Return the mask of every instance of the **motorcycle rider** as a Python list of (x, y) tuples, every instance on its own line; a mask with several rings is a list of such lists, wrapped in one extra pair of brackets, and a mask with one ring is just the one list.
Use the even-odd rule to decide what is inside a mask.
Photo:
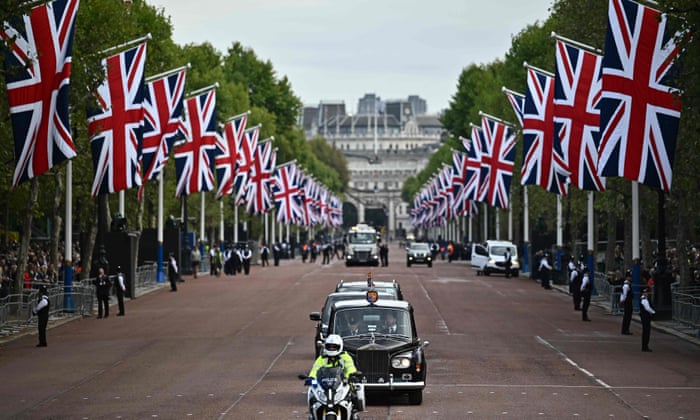
[[(343, 340), (341, 336), (336, 334), (331, 334), (326, 338), (322, 354), (316, 359), (305, 381), (305, 385), (309, 386), (316, 377), (318, 370), (324, 367), (342, 367), (343, 371), (343, 375), (346, 380), (350, 378), (353, 374), (357, 372), (353, 359), (347, 352), (343, 351)], [(359, 405), (356, 394), (353, 389), (352, 393), (353, 413), (353, 419), (357, 418), (356, 410)]]

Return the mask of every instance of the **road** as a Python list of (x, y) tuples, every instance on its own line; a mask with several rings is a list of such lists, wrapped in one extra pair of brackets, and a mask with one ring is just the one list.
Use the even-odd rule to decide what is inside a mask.
[[(0, 346), (0, 417), (17, 419), (306, 419), (305, 390), (297, 375), (308, 371), (313, 360), (313, 323), (307, 316), (317, 309), (339, 280), (365, 280), (367, 267), (346, 267), (338, 259), (325, 266), (283, 259), (279, 267), (253, 267), (250, 276), (188, 278), (174, 294), (166, 287), (127, 302), (127, 316), (106, 318), (86, 317), (48, 330), (48, 348), (35, 348), (36, 335), (24, 336)], [(390, 253), (390, 267), (372, 268), (375, 280), (399, 280), (406, 299), (413, 303), (419, 336), (427, 341), (428, 378), (422, 406), (412, 406), (404, 399), (371, 398), (362, 419), (554, 419), (573, 418), (596, 419), (697, 419), (700, 412), (700, 353), (697, 345), (653, 330), (651, 340), (652, 353), (641, 353), (640, 326), (633, 323), (633, 336), (620, 336), (620, 318), (593, 306), (590, 312), (591, 322), (583, 323), (567, 295), (555, 290), (545, 290), (528, 278), (480, 277), (464, 262), (437, 261), (432, 268), (421, 266), (406, 267), (404, 252), (394, 246)]]

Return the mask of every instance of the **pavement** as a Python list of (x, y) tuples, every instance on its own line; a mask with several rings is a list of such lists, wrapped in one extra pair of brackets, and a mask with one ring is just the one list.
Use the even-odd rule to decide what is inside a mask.
[[(669, 319), (671, 320), (652, 320), (652, 329), (669, 334), (700, 346), (700, 331), (689, 326)], [(591, 304), (604, 309), (609, 314), (614, 315), (611, 303), (609, 296), (595, 296), (591, 298)], [(557, 291), (564, 294), (569, 295), (569, 291), (568, 286), (553, 283), (552, 288)], [(638, 313), (634, 313), (632, 317), (632, 321), (641, 324), (641, 320)]]

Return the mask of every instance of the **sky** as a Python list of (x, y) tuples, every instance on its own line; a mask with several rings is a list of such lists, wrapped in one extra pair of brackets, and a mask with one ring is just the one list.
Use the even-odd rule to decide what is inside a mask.
[(287, 76), (294, 92), (304, 105), (314, 106), (323, 101), (344, 101), (348, 112), (356, 112), (358, 100), (367, 93), (375, 93), (385, 100), (406, 98), (410, 95), (418, 95), (427, 101), (428, 112), (434, 114), (448, 107), (462, 70), (471, 64), (489, 63), (504, 57), (511, 44), (511, 38), (527, 26), (548, 17), (552, 0), (244, 0), (147, 0), (170, 17), (174, 28), (173, 40), (179, 44), (210, 42), (222, 54), (236, 41), (253, 50), (260, 60), (270, 61), (279, 78)]

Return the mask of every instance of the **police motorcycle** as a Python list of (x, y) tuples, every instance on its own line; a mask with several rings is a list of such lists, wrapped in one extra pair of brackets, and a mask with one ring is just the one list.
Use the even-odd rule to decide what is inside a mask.
[[(342, 367), (323, 367), (318, 370), (316, 379), (303, 375), (299, 375), (299, 379), (305, 380), (305, 384), (308, 386), (307, 395), (307, 401), (310, 413), (309, 420), (358, 420), (357, 414), (352, 412), (354, 408), (359, 412), (365, 410), (364, 388), (362, 383), (353, 379), (359, 378), (360, 372), (356, 372), (351, 376), (349, 381), (344, 378)], [(358, 407), (353, 407), (353, 389), (357, 397)]]

